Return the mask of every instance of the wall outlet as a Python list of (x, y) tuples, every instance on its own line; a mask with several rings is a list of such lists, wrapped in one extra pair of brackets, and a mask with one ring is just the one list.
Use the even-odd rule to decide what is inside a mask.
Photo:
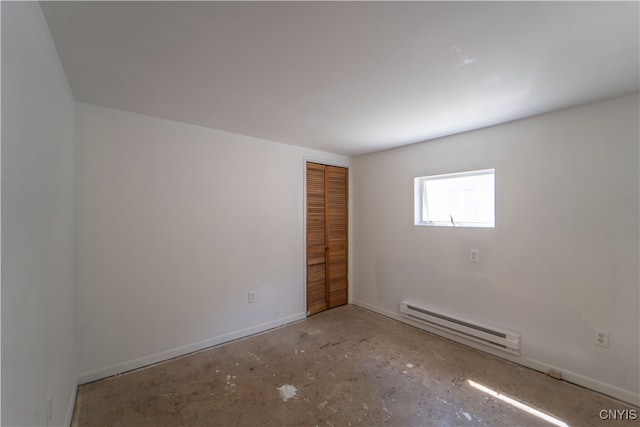
[(248, 294), (248, 302), (251, 303), (255, 303), (256, 301), (256, 291), (254, 290), (250, 290)]
[(594, 344), (598, 346), (605, 347), (609, 347), (608, 331), (596, 329), (594, 335)]
[(478, 263), (479, 261), (479, 253), (478, 249), (470, 249), (469, 252), (469, 261), (473, 263)]

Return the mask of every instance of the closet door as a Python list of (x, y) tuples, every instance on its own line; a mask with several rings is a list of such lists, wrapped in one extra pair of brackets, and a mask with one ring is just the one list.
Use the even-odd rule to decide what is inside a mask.
[(347, 275), (347, 251), (348, 231), (347, 226), (348, 214), (348, 169), (339, 167), (326, 166), (326, 208), (327, 215), (326, 226), (328, 247), (327, 252), (327, 278), (328, 296), (327, 301), (328, 309), (348, 303), (347, 292), (348, 288)]
[(307, 237), (306, 241), (307, 283), (307, 316), (327, 309), (326, 280), (326, 262), (327, 256), (326, 225), (325, 166), (307, 162), (307, 196)]
[(330, 308), (345, 304), (348, 300), (347, 262), (348, 246), (348, 169), (311, 163), (307, 163), (307, 251), (306, 255), (307, 269), (307, 314), (311, 315)]

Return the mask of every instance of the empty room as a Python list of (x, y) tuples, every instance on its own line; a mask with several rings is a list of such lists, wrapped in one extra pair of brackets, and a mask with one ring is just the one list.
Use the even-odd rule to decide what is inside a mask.
[(1, 425), (6, 426), (558, 426), (638, 425), (640, 396), (640, 2), (626, 2), (155, 2), (1, 2), (1, 255)]

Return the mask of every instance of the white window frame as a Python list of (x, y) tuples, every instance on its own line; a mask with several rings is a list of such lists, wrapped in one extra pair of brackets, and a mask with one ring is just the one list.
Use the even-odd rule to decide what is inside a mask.
[[(414, 178), (414, 193), (415, 197), (414, 204), (414, 224), (418, 226), (462, 227), (495, 228), (495, 168), (490, 169), (486, 169), (446, 174), (435, 175), (418, 177)], [(457, 221), (453, 218), (448, 221), (434, 221), (424, 220), (424, 212), (427, 208), (427, 199), (426, 182), (443, 179), (450, 179), (463, 178), (484, 175), (491, 175), (493, 178), (493, 202), (492, 206), (493, 212), (493, 216), (491, 221), (480, 221), (476, 222), (470, 221), (465, 222), (461, 221)]]

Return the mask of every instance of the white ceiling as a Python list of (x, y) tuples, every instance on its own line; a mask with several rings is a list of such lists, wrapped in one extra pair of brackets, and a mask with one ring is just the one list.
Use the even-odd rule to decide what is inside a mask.
[(43, 9), (76, 100), (345, 155), (357, 155), (421, 141), (638, 91), (640, 78), (639, 63), (639, 2), (467, 2), (86, 2), (42, 2)]

